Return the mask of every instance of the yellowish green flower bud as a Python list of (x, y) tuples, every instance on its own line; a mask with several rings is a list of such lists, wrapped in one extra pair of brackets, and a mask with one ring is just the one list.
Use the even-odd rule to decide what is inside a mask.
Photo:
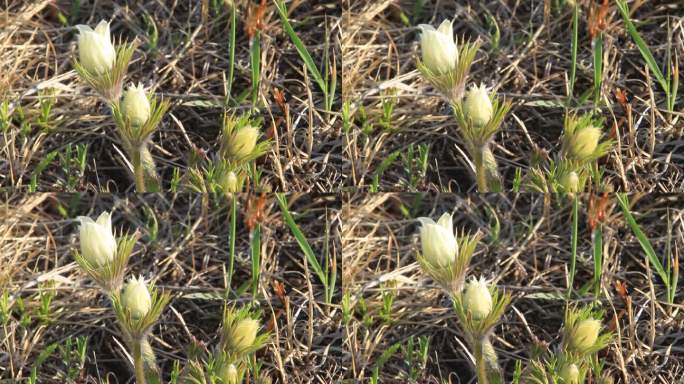
[(566, 364), (562, 369), (559, 376), (563, 379), (563, 384), (579, 384), (580, 377), (580, 373), (578, 368), (576, 364)]
[(570, 193), (575, 193), (579, 192), (579, 178), (576, 172), (572, 171), (567, 173), (563, 176), (561, 180), (561, 184), (563, 187), (565, 192)]
[(109, 23), (103, 20), (96, 26), (95, 30), (86, 25), (78, 25), (76, 26), (79, 31), (78, 40), (79, 62), (89, 73), (96, 75), (100, 75), (108, 71), (113, 67), (116, 57), (115, 49), (111, 41)]
[(481, 127), (487, 124), (492, 117), (493, 113), (493, 106), (484, 84), (482, 84), (478, 87), (474, 86), (466, 93), (464, 104), (464, 110), (466, 117), (470, 119), (475, 126)]
[(577, 131), (569, 138), (570, 154), (573, 158), (580, 160), (586, 159), (593, 154), (597, 147), (601, 136), (601, 132), (600, 128), (592, 126), (580, 129)]
[(121, 106), (121, 110), (123, 114), (130, 122), (133, 126), (140, 127), (149, 119), (151, 111), (150, 103), (144, 91), (142, 84), (139, 83), (137, 86), (134, 85), (124, 92)]
[(227, 151), (229, 156), (234, 159), (242, 159), (250, 155), (253, 151), (256, 145), (259, 135), (259, 130), (255, 127), (248, 126), (240, 129), (233, 133), (229, 139)]
[(492, 310), (493, 304), (491, 295), (485, 280), (481, 277), (479, 280), (473, 279), (467, 284), (463, 297), (463, 303), (464, 307), (471, 315), (476, 320), (480, 320), (488, 316)]
[(442, 74), (447, 73), (455, 68), (458, 54), (457, 44), (454, 41), (452, 23), (448, 20), (444, 20), (437, 29), (430, 25), (422, 24), (418, 26), (422, 29), (421, 40), (422, 62), (433, 74)]
[(125, 286), (121, 297), (123, 306), (128, 310), (132, 318), (136, 320), (145, 316), (150, 310), (152, 303), (151, 296), (143, 278), (139, 277), (137, 278), (133, 277)]
[(225, 193), (233, 193), (240, 192), (240, 186), (239, 180), (237, 176), (234, 171), (230, 171), (223, 174), (221, 180), (221, 185)]
[(436, 266), (447, 267), (454, 261), (458, 251), (456, 238), (454, 234), (451, 214), (444, 213), (436, 223), (430, 218), (424, 217), (418, 219), (422, 224), (420, 231), (421, 244), (422, 248), (422, 255), (431, 265)]
[(117, 243), (112, 232), (111, 223), (111, 216), (109, 212), (102, 212), (95, 222), (89, 217), (82, 216), (78, 218), (80, 222), (80, 239), (81, 255), (94, 267), (100, 267), (109, 264), (113, 259), (117, 251)]
[(585, 351), (590, 348), (596, 343), (601, 327), (601, 321), (594, 319), (587, 319), (579, 322), (575, 326), (571, 331), (569, 337), (569, 346), (575, 350), (580, 352)]
[(256, 319), (246, 318), (239, 321), (229, 330), (228, 339), (228, 346), (234, 351), (242, 351), (251, 347), (256, 339), (257, 334), (259, 327), (259, 323)]
[(238, 384), (239, 377), (237, 367), (233, 364), (225, 363), (227, 364), (223, 364), (220, 370), (219, 375), (221, 377), (223, 384)]

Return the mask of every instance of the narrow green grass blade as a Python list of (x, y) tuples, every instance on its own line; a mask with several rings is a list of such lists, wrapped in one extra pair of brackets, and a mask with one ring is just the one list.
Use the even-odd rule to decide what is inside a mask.
[(307, 259), (308, 263), (312, 268), (322, 283), (327, 287), (328, 285), (328, 279), (313, 251), (308, 241), (294, 220), (287, 206), (287, 198), (281, 193), (277, 193), (276, 197), (286, 224), (289, 228)]
[(603, 41), (602, 34), (600, 34), (592, 41), (593, 55), (594, 77), (594, 103), (597, 107), (600, 101), (602, 82), (602, 75), (603, 53)]
[[(678, 284), (679, 272), (679, 262), (678, 257), (679, 253), (676, 249), (674, 256), (672, 250), (672, 223), (669, 210), (668, 208), (667, 218), (668, 216), (667, 236), (666, 261), (667, 259), (666, 269), (670, 276), (671, 285), (667, 293), (667, 299), (670, 304), (674, 303)], [(677, 247), (677, 243), (675, 241), (675, 248)]]
[(252, 270), (252, 299), (255, 300), (257, 296), (258, 290), (258, 286), (260, 275), (260, 264), (261, 257), (260, 253), (261, 249), (261, 235), (260, 224), (256, 224), (253, 230), (250, 235), (251, 248)]
[(231, 24), (229, 36), (229, 69), (227, 89), (226, 96), (226, 102), (227, 104), (232, 96), (232, 87), (234, 80), (235, 49), (236, 35), (236, 8), (233, 4), (231, 7)]
[(572, 215), (571, 242), (571, 253), (570, 266), (567, 297), (570, 298), (573, 289), (576, 270), (577, 240), (578, 242), (578, 197), (576, 194), (573, 198)]
[(251, 93), (252, 97), (252, 108), (256, 108), (259, 90), (261, 74), (260, 72), (261, 66), (261, 53), (260, 32), (258, 30), (251, 41), (250, 50), (251, 74), (252, 89)]
[(330, 224), (327, 219), (327, 215), (326, 213), (325, 233), (324, 246), (324, 250), (325, 270), (329, 280), (329, 286), (326, 286), (326, 303), (331, 303), (335, 291), (336, 277), (337, 279), (335, 260), (330, 258)]
[(602, 272), (602, 268), (603, 254), (602, 255), (603, 247), (603, 242), (602, 229), (599, 224), (595, 230), (594, 230), (592, 238), (593, 242), (593, 251), (594, 273), (594, 285), (595, 295), (597, 298), (600, 291), (600, 285)]
[(621, 14), (628, 32), (637, 46), (642, 56), (664, 91), (669, 99), (670, 92), (669, 85), (657, 64), (655, 59), (647, 45), (636, 29), (629, 16), (629, 9), (625, 0), (616, 0), (617, 7)]
[(628, 197), (624, 194), (618, 194), (617, 199), (623, 211), (626, 220), (632, 231), (637, 238), (649, 261), (668, 288), (670, 287), (670, 276), (664, 269), (662, 264), (650, 242), (637, 223), (629, 209)]
[(323, 93), (327, 95), (328, 91), (327, 85), (308, 51), (303, 43), (296, 33), (288, 20), (287, 9), (283, 1), (281, 0), (274, 0), (275, 4), (283, 25), (284, 30), (287, 33), (303, 61), (316, 82)]
[(237, 212), (237, 195), (233, 195), (231, 199), (231, 213), (230, 228), (229, 251), (229, 262), (227, 281), (227, 294), (231, 291), (232, 287), (232, 280), (234, 272), (235, 247), (236, 241)]
[(573, 98), (575, 82), (576, 80), (577, 54), (578, 50), (578, 39), (579, 9), (578, 5), (575, 5), (573, 11), (572, 33), (571, 48), (571, 63), (570, 72), (569, 97), (571, 99)]

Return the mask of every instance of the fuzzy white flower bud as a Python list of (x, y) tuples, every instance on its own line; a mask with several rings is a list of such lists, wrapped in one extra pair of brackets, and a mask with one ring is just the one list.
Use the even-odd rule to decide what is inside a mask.
[(136, 86), (132, 85), (124, 92), (121, 104), (121, 111), (125, 117), (127, 117), (132, 125), (138, 127), (143, 125), (150, 118), (151, 109), (149, 101), (141, 83)]
[(78, 218), (80, 222), (79, 235), (80, 239), (81, 255), (94, 267), (98, 267), (106, 265), (112, 261), (117, 251), (117, 243), (112, 232), (111, 223), (111, 216), (109, 212), (102, 212), (95, 222), (91, 218), (82, 216)]
[(231, 135), (231, 137), (228, 143), (228, 155), (235, 159), (242, 159), (250, 155), (255, 148), (259, 135), (259, 130), (255, 127), (248, 126), (239, 129)]
[(572, 171), (563, 176), (561, 180), (561, 184), (567, 193), (575, 193), (579, 192), (579, 178), (576, 172)]
[(472, 122), (476, 126), (481, 127), (487, 124), (492, 117), (493, 113), (493, 106), (484, 84), (479, 85), (481, 86), (474, 86), (469, 89), (466, 95), (464, 103), (464, 111), (466, 115)]
[(238, 371), (235, 365), (227, 363), (223, 364), (220, 370), (219, 375), (221, 377), (223, 384), (238, 384)]
[(258, 320), (250, 318), (246, 318), (237, 322), (228, 333), (228, 342), (233, 351), (242, 351), (251, 347), (256, 339), (257, 333), (259, 328), (259, 324)]
[(584, 159), (592, 155), (596, 149), (601, 135), (601, 129), (596, 127), (591, 126), (589, 127), (583, 128), (577, 131), (569, 138), (570, 150), (570, 154), (577, 159)]
[(137, 278), (133, 277), (125, 286), (121, 297), (123, 305), (130, 313), (132, 318), (137, 320), (145, 316), (150, 310), (152, 303), (151, 295), (145, 282), (141, 276)]
[(229, 171), (222, 176), (221, 181), (221, 185), (225, 193), (233, 193), (240, 192), (240, 184), (237, 176), (234, 171)]
[(422, 224), (420, 232), (422, 251), (422, 255), (431, 265), (445, 267), (449, 266), (455, 259), (458, 252), (457, 241), (453, 229), (452, 219), (451, 215), (445, 213), (439, 218), (438, 222), (434, 222), (431, 218), (424, 217), (418, 219)]
[(80, 64), (90, 73), (96, 75), (100, 75), (112, 69), (116, 58), (116, 51), (111, 41), (109, 23), (103, 20), (96, 26), (95, 30), (86, 25), (78, 25), (76, 26), (79, 31), (78, 41), (79, 59)]
[(429, 70), (435, 74), (442, 74), (447, 73), (455, 68), (457, 60), (458, 52), (456, 43), (454, 42), (452, 24), (450, 20), (444, 20), (436, 30), (432, 25), (422, 24), (418, 26), (422, 29), (421, 40), (422, 62)]
[(468, 312), (472, 315), (473, 319), (480, 320), (489, 315), (492, 310), (493, 304), (492, 298), (486, 282), (482, 276), (479, 280), (473, 279), (467, 284), (463, 297), (463, 305)]
[(561, 369), (560, 376), (563, 380), (563, 384), (579, 384), (579, 379), (580, 373), (578, 368), (576, 364), (567, 364)]
[(570, 332), (570, 346), (577, 351), (584, 351), (592, 347), (596, 342), (598, 338), (601, 327), (601, 323), (599, 320), (590, 318), (579, 322)]

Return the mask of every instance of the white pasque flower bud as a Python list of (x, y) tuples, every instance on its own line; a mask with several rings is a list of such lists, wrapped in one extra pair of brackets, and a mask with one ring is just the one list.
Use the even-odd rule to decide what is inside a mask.
[(447, 73), (455, 68), (458, 54), (458, 49), (453, 37), (452, 23), (448, 20), (444, 20), (436, 30), (432, 25), (422, 24), (418, 26), (422, 29), (421, 40), (422, 62), (429, 70), (435, 74), (442, 74)]
[(140, 82), (137, 86), (133, 85), (128, 88), (124, 93), (121, 105), (121, 111), (125, 117), (129, 120), (132, 125), (138, 127), (143, 125), (150, 118), (151, 109), (149, 101)]
[(492, 117), (493, 113), (493, 106), (484, 84), (479, 85), (481, 86), (474, 86), (469, 89), (466, 95), (464, 103), (464, 111), (466, 115), (472, 122), (476, 126), (480, 127), (486, 125)]
[(221, 366), (219, 374), (222, 380), (223, 384), (238, 384), (238, 371), (235, 365), (230, 363), (226, 363)]
[(566, 364), (560, 371), (560, 376), (563, 380), (563, 384), (579, 384), (579, 379), (580, 373), (578, 368), (576, 364)]
[(479, 280), (473, 279), (467, 283), (463, 297), (463, 305), (475, 320), (480, 320), (489, 315), (492, 310), (493, 304), (492, 298), (489, 289), (485, 280), (481, 277)]
[(231, 135), (228, 145), (228, 154), (235, 159), (243, 159), (251, 154), (255, 147), (259, 136), (259, 131), (257, 127), (248, 126), (239, 129)]
[(240, 184), (237, 175), (232, 170), (228, 172), (224, 173), (220, 181), (222, 188), (225, 193), (233, 193), (240, 192)]
[(259, 323), (258, 320), (250, 318), (246, 318), (239, 321), (229, 330), (228, 339), (229, 346), (235, 351), (242, 351), (248, 349), (253, 345), (256, 338), (259, 327)]
[(109, 23), (103, 20), (93, 30), (90, 26), (84, 25), (78, 25), (76, 26), (79, 31), (78, 39), (79, 61), (82, 66), (90, 73), (94, 75), (100, 75), (112, 69), (116, 58), (116, 51), (111, 41)]
[(111, 221), (111, 214), (108, 212), (102, 212), (95, 222), (89, 217), (82, 216), (78, 217), (80, 222), (79, 235), (80, 239), (81, 255), (94, 267), (100, 267), (109, 264), (113, 259), (117, 251), (117, 243), (112, 232)]
[(458, 251), (457, 241), (453, 231), (452, 216), (445, 212), (436, 223), (431, 218), (423, 217), (418, 219), (421, 223), (420, 233), (422, 250), (422, 255), (431, 265), (436, 266), (446, 267), (453, 263), (457, 255)]
[(570, 150), (570, 154), (576, 159), (582, 160), (591, 156), (597, 148), (601, 135), (601, 128), (590, 126), (578, 130), (569, 138)]
[(132, 318), (136, 320), (145, 316), (149, 311), (152, 305), (152, 301), (150, 293), (144, 280), (141, 276), (137, 278), (133, 277), (124, 287), (122, 295), (122, 304), (129, 312)]
[(593, 346), (597, 341), (601, 327), (601, 323), (600, 320), (589, 318), (581, 321), (577, 323), (570, 333), (570, 346), (577, 351), (585, 351)]
[(567, 193), (575, 193), (579, 192), (579, 177), (575, 171), (571, 171), (564, 175), (561, 180), (561, 184)]

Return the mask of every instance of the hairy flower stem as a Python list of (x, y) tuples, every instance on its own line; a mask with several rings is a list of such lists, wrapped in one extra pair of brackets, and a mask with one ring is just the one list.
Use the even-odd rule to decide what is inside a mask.
[(133, 341), (133, 355), (134, 365), (136, 380), (136, 384), (145, 384), (146, 382), (144, 365), (143, 352), (143, 338), (138, 338)]
[(142, 160), (142, 147), (132, 149), (132, 162), (135, 180), (136, 188), (136, 192), (146, 192), (145, 177), (145, 173)]
[(480, 384), (489, 384), (487, 372), (487, 364), (485, 360), (484, 351), (484, 344), (482, 340), (478, 340), (478, 341), (474, 343), (474, 355), (476, 367), (477, 378), (478, 378), (477, 382)]
[(151, 192), (160, 192), (160, 179), (158, 174), (156, 170), (156, 165), (153, 158), (151, 153), (146, 143), (141, 146), (140, 152), (142, 165), (144, 171), (144, 175), (146, 184), (146, 191)]
[(481, 146), (476, 148), (473, 152), (474, 161), (476, 177), (478, 188), (478, 192), (482, 193), (489, 192), (487, 176), (487, 171), (486, 171), (484, 155), (485, 155), (485, 146)]
[(498, 363), (498, 359), (495, 351), (489, 339), (489, 335), (485, 334), (484, 336), (473, 335), (470, 344), (472, 349), (475, 362), (475, 366), (478, 382), (480, 384), (503, 384), (503, 378)]
[(160, 185), (159, 179), (154, 161), (146, 143), (139, 145), (131, 145), (127, 151), (132, 162), (136, 187), (136, 192), (155, 192), (159, 191)]

